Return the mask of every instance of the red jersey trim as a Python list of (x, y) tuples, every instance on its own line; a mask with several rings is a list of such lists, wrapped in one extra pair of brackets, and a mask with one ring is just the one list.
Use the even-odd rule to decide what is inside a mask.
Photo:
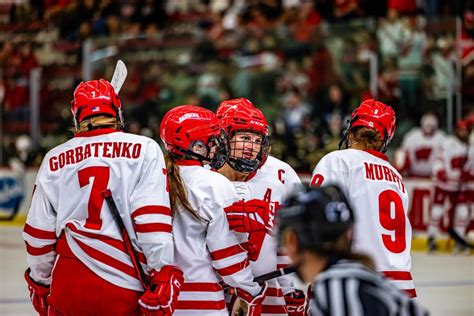
[(256, 176), (258, 170), (256, 171), (255, 171), (251, 173), (246, 177), (244, 181), (246, 182), (250, 180)]
[(112, 128), (101, 128), (81, 133), (76, 133), (75, 132), (74, 137), (90, 137), (108, 134), (118, 132), (123, 132)]
[(364, 151), (375, 156), (388, 162), (389, 162), (389, 160), (387, 156), (381, 152), (375, 150), (369, 149), (365, 149)]
[(24, 227), (23, 231), (28, 234), (35, 238), (41, 239), (56, 240), (56, 233), (53, 231), (48, 231), (36, 228), (33, 227), (26, 223)]
[(55, 244), (43, 246), (44, 247), (36, 247), (32, 246), (25, 241), (27, 253), (30, 255), (34, 256), (38, 256), (46, 254), (51, 252), (54, 251), (55, 247)]
[(246, 268), (249, 264), (248, 258), (247, 257), (244, 261), (237, 263), (221, 269), (216, 269), (218, 273), (222, 276), (226, 276), (234, 274)]
[(416, 298), (417, 296), (416, 290), (414, 289), (403, 289), (405, 290), (401, 290), (408, 295), (408, 297), (412, 298)]
[(410, 272), (404, 271), (382, 271), (382, 272), (386, 278), (394, 280), (412, 281), (412, 276)]
[(196, 160), (181, 159), (178, 159), (174, 160), (175, 165), (182, 166), (203, 166), (201, 162)]
[[(67, 225), (68, 229), (69, 228), (74, 232), (85, 237), (98, 240), (108, 245), (129, 255), (122, 240), (115, 239), (107, 236), (102, 235), (89, 232), (86, 232), (78, 230), (73, 224), (69, 223)], [(140, 261), (141, 262), (145, 264), (148, 262), (142, 252), (136, 251)]]
[(283, 293), (281, 289), (279, 288), (268, 288), (266, 292), (267, 297), (268, 296), (277, 297), (283, 297)]
[(181, 291), (198, 292), (215, 292), (222, 291), (223, 287), (218, 283), (202, 282), (190, 282), (188, 283), (184, 283), (182, 287), (181, 286)]
[(169, 207), (154, 205), (148, 205), (150, 206), (146, 206), (139, 208), (133, 212), (132, 213), (132, 219), (134, 219), (139, 216), (144, 215), (153, 214), (166, 215), (170, 216), (172, 215), (171, 210)]
[(158, 223), (148, 223), (146, 224), (135, 224), (134, 226), (137, 233), (162, 232), (169, 233), (173, 232), (172, 231), (172, 226), (168, 224)]
[(211, 252), (211, 256), (212, 260), (218, 260), (222, 259), (241, 253), (245, 251), (240, 245), (234, 245), (229, 247)]
[(277, 264), (277, 269), (285, 268), (289, 266), (289, 264)]
[(224, 300), (216, 301), (206, 301), (192, 300), (194, 301), (188, 300), (190, 301), (179, 301), (178, 300), (176, 309), (179, 310), (221, 310), (226, 308), (226, 304)]
[(138, 280), (137, 274), (134, 268), (114, 258), (107, 255), (102, 252), (87, 245), (83, 243), (76, 239), (74, 239), (80, 248), (90, 257), (109, 266), (122, 272)]

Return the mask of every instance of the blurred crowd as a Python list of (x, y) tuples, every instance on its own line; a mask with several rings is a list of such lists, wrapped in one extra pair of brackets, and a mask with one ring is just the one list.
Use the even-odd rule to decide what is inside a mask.
[[(17, 0), (0, 3), (0, 102), (2, 106), (2, 164), (13, 154), (17, 136), (29, 131), (29, 82), (32, 69), (41, 67), (40, 111), (42, 136), (38, 144), (31, 144), (37, 153), (27, 163), (36, 165), (44, 152), (70, 136), (64, 132), (71, 123), (69, 107), (73, 89), (81, 79), (85, 43), (89, 42), (92, 52), (90, 56), (93, 77), (110, 78), (117, 58), (123, 59), (129, 68), (129, 75), (121, 93), (129, 131), (157, 138), (160, 119), (168, 108), (182, 104), (197, 104), (214, 110), (221, 100), (234, 97), (246, 97), (263, 110), (272, 125), (272, 153), (292, 165), (297, 171), (308, 172), (323, 155), (337, 148), (340, 136), (348, 116), (361, 99), (375, 97), (395, 107), (398, 124), (397, 136), (394, 141), (399, 144), (404, 133), (418, 122), (424, 112), (431, 111), (439, 117), (441, 127), (446, 128), (446, 104), (449, 100), (454, 104), (461, 97), (463, 113), (474, 106), (474, 1), (410, 0), (369, 1), (365, 0), (207, 0), (154, 1), (66, 0), (25, 1)], [(457, 32), (457, 20), (461, 30)]]

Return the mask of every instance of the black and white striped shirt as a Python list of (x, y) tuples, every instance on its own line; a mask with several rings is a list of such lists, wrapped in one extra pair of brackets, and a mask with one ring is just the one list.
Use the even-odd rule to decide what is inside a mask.
[(362, 264), (358, 262), (347, 260), (340, 260), (331, 265), (317, 276), (313, 284), (313, 298), (310, 304), (310, 314), (313, 316), (329, 315), (334, 316), (354, 316), (371, 315), (382, 316), (389, 315), (412, 316), (424, 316), (430, 314), (416, 302), (416, 300), (411, 299), (395, 287), (381, 275), (374, 271), (370, 270)]

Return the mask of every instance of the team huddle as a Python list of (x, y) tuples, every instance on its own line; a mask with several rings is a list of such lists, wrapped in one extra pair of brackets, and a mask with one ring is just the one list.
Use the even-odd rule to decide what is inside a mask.
[[(28, 267), (25, 276), (35, 310), (41, 315), (306, 315), (370, 315), (370, 308), (377, 308), (373, 315), (391, 315), (397, 311), (405, 311), (407, 315), (422, 315), (423, 311), (408, 297), (417, 297), (410, 271), (411, 227), (407, 216), (408, 198), (401, 175), (390, 164), (384, 153), (395, 132), (395, 114), (391, 107), (374, 100), (365, 100), (353, 113), (340, 145), (346, 149), (328, 154), (315, 167), (310, 188), (305, 189), (295, 171), (286, 163), (271, 156), (268, 125), (264, 114), (248, 100), (242, 98), (222, 101), (215, 113), (202, 107), (189, 105), (177, 106), (168, 111), (161, 121), (160, 136), (166, 150), (165, 156), (154, 139), (123, 132), (122, 105), (111, 84), (103, 79), (80, 83), (75, 91), (72, 106), (76, 133), (73, 138), (48, 152), (39, 170), (23, 235), (26, 244)], [(308, 256), (319, 254), (327, 259), (322, 270), (328, 272), (344, 266), (353, 251), (370, 255), (375, 261), (370, 269), (355, 264), (352, 278), (357, 278), (361, 290), (346, 303), (328, 298), (321, 304), (322, 279), (305, 277)], [(293, 276), (282, 273), (260, 278), (289, 266), (305, 282), (313, 283), (307, 292), (295, 288)], [(330, 234), (306, 238), (321, 229), (323, 221)], [(117, 220), (109, 203), (110, 194), (120, 214)], [(305, 218), (300, 230), (290, 223), (296, 218)], [(370, 294), (368, 290), (376, 287), (385, 289), (383, 294)], [(313, 214), (323, 205), (324, 219)], [(349, 247), (338, 246), (342, 237)], [(310, 225), (315, 218), (321, 221), (314, 227)], [(356, 283), (342, 282), (353, 289)]]

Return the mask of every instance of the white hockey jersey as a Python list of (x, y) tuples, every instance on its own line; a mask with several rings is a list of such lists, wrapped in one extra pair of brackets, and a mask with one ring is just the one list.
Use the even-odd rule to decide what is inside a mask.
[(407, 171), (410, 176), (430, 177), (432, 173), (432, 167), (436, 157), (436, 153), (438, 152), (439, 148), (443, 142), (445, 135), (440, 131), (436, 131), (432, 136), (424, 134), (420, 128), (414, 128), (407, 133), (404, 138), (402, 144), (402, 150), (404, 151), (406, 159), (404, 168), (403, 169)]
[(139, 253), (139, 257), (143, 267), (147, 270), (154, 269), (158, 270), (164, 265), (173, 264), (172, 221), (168, 194), (166, 190), (166, 178), (164, 158), (160, 148), (154, 140), (141, 136), (120, 132), (113, 129), (99, 129), (81, 134), (51, 150), (45, 157), (38, 172), (31, 204), (23, 234), (26, 243), (31, 277), (42, 284), (50, 284), (52, 268), (56, 258), (55, 245), (57, 238), (64, 232), (69, 246), (76, 257), (100, 277), (115, 285), (132, 290), (144, 291), (122, 240), (121, 235), (110, 210), (101, 195), (104, 190), (110, 189), (112, 193), (134, 247)]
[(412, 297), (416, 296), (414, 285), (410, 271), (411, 267), (411, 247), (412, 231), (408, 216), (408, 194), (404, 185), (402, 178), (395, 168), (390, 165), (386, 156), (378, 151), (347, 149), (329, 153), (320, 160), (313, 172), (311, 186), (317, 186), (332, 184), (338, 185), (345, 194), (355, 213), (354, 241), (353, 251), (368, 254), (375, 261), (376, 269), (384, 274), (400, 289), (404, 290)]
[[(454, 191), (459, 191), (462, 171), (465, 166), (468, 154), (468, 145), (459, 140), (457, 136), (450, 135), (445, 138), (437, 154), (436, 160), (433, 165), (433, 179), (436, 186), (444, 190), (453, 192)], [(446, 173), (447, 181), (442, 181), (436, 177), (436, 176), (441, 169)]]
[[(296, 187), (301, 186), (301, 181), (295, 171), (286, 163), (271, 156), (270, 155), (264, 165), (253, 174), (245, 181), (237, 181), (233, 182), (240, 200), (261, 199), (270, 203), (270, 208), (273, 213), (277, 212), (278, 208), (293, 191)], [(250, 265), (255, 276), (259, 276), (274, 271), (278, 268), (285, 267), (289, 262), (288, 257), (277, 253), (277, 241), (275, 237), (268, 233), (262, 232), (255, 232), (248, 234), (239, 234), (242, 241), (248, 240), (253, 243), (256, 243), (260, 250), (256, 261), (251, 261)], [(293, 290), (291, 277), (283, 277), (268, 281), (269, 288), (268, 294), (263, 303), (262, 310), (262, 315), (286, 315), (286, 304), (283, 295)]]
[(181, 161), (179, 167), (180, 173), (186, 188), (188, 201), (201, 217), (201, 221), (197, 220), (191, 213), (182, 207), (175, 211), (173, 223), (173, 228), (175, 265), (179, 266), (184, 272), (185, 281), (178, 298), (178, 303), (174, 315), (228, 315), (221, 281), (235, 288), (241, 288), (254, 296), (258, 294), (261, 288), (257, 283), (253, 282), (253, 277), (246, 252), (237, 239), (236, 235), (230, 230), (224, 209), (238, 200), (237, 195), (230, 181), (220, 174), (204, 168), (196, 161)]

